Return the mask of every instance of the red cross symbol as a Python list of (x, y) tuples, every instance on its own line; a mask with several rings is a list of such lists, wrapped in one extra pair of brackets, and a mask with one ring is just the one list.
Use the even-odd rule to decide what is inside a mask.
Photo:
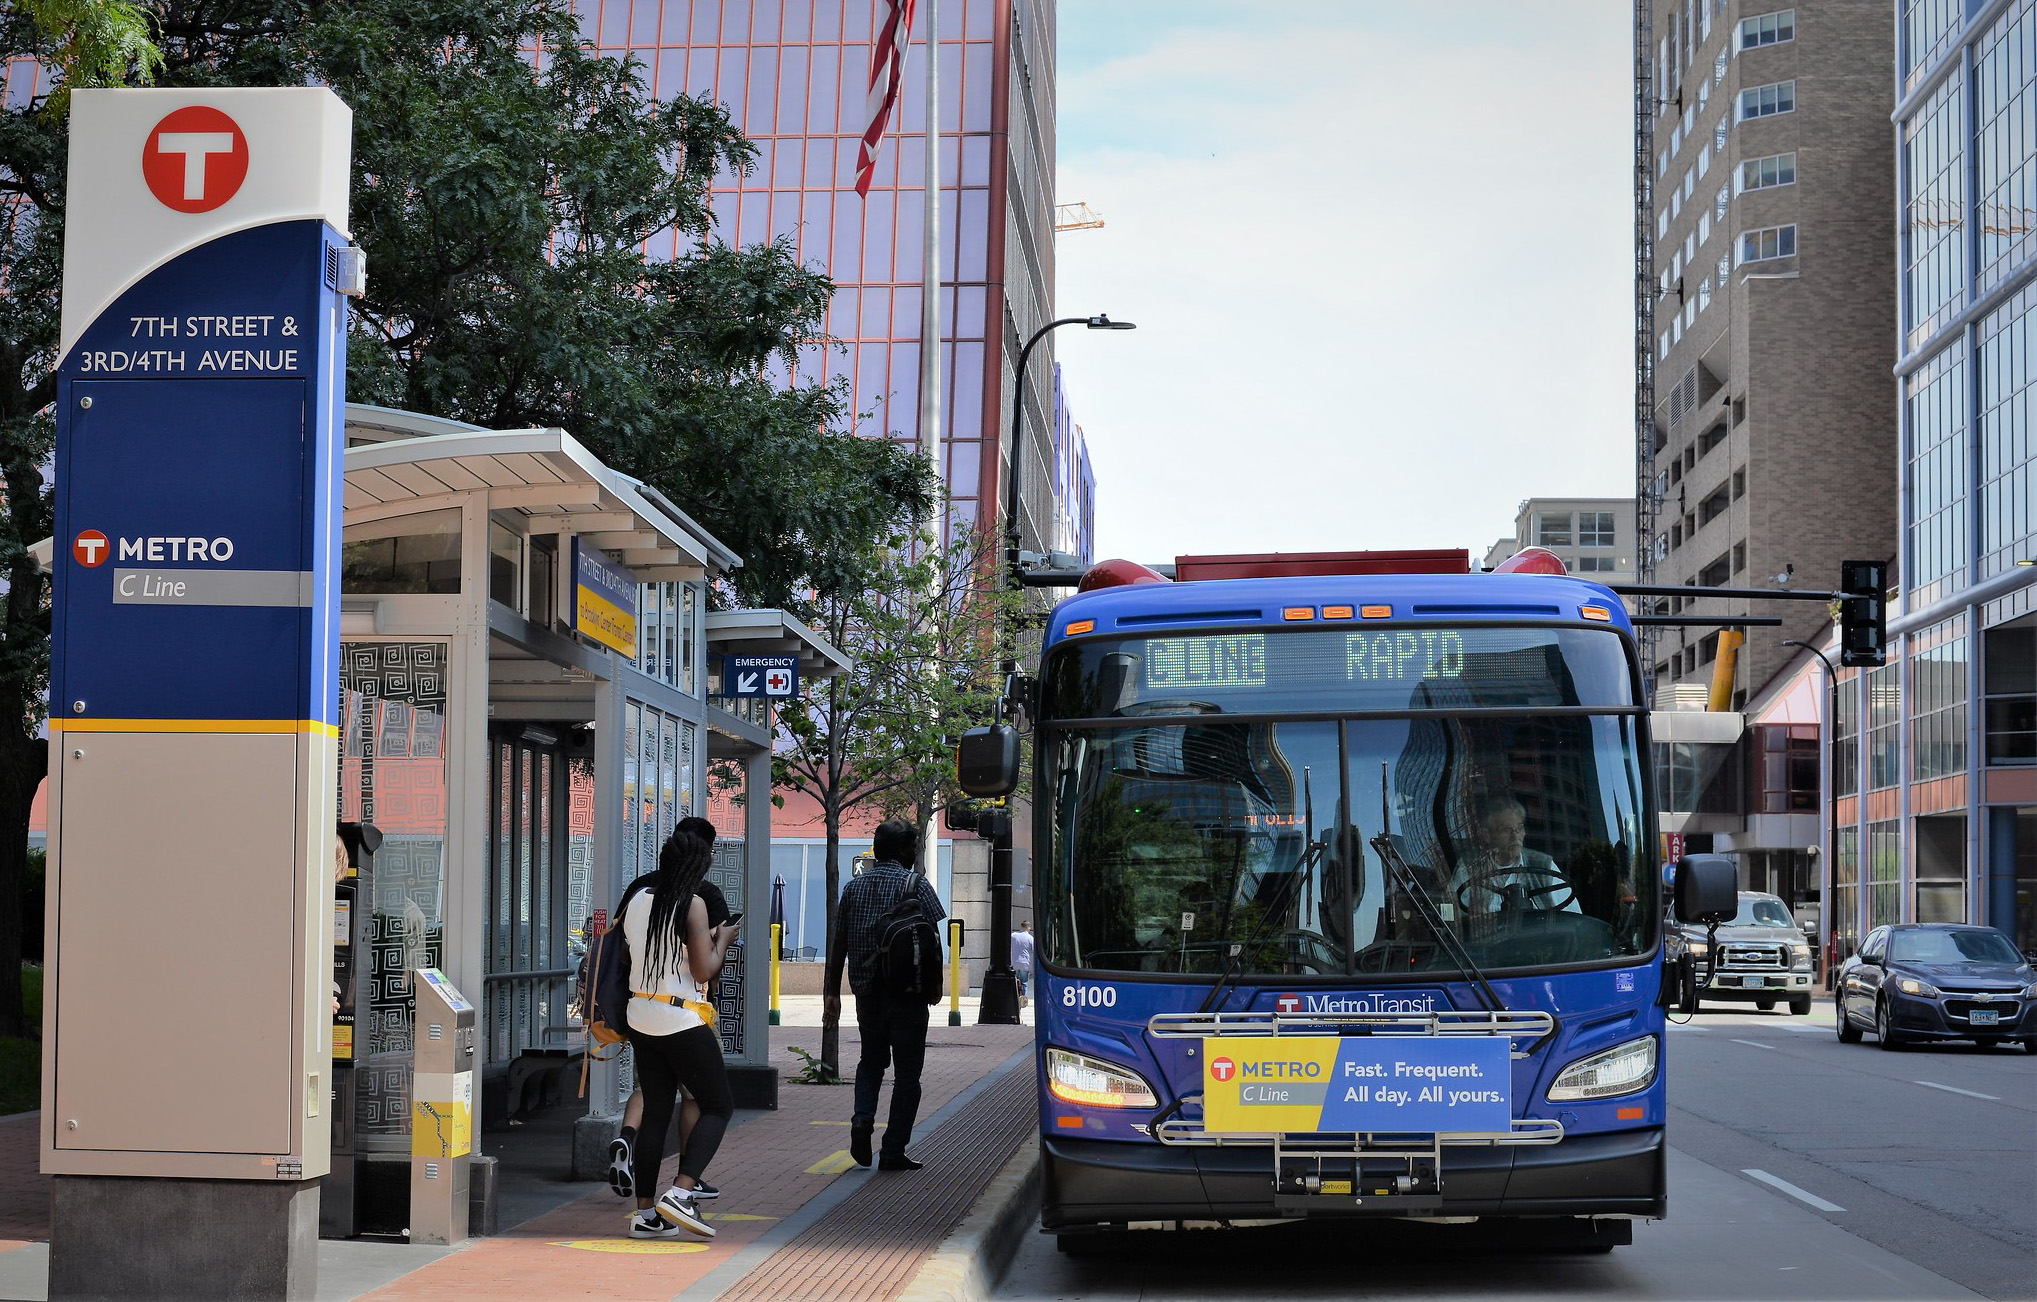
[(1219, 1082), (1227, 1082), (1235, 1072), (1235, 1065), (1233, 1061), (1227, 1058), (1216, 1058), (1210, 1062), (1210, 1072), (1213, 1078)]
[(788, 695), (790, 688), (790, 677), (782, 670), (771, 670), (766, 677), (766, 692), (771, 695)]

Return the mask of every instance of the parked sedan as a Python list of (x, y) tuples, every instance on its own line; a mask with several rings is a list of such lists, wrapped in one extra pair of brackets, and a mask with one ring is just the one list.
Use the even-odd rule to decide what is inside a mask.
[(1896, 1049), (1913, 1041), (1968, 1039), (1984, 1044), (2020, 1044), (2028, 1052), (2037, 1052), (2037, 973), (2005, 934), (1993, 928), (1951, 924), (1903, 924), (1875, 928), (1840, 969), (1836, 980), (1837, 1034), (1842, 1043), (1859, 1042), (1865, 1030), (1873, 1030), (1882, 1049)]

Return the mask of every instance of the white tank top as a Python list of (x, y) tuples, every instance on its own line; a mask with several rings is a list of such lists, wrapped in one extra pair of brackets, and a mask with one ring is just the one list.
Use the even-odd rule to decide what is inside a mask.
[[(697, 1002), (705, 1002), (699, 983), (695, 981), (688, 966), (683, 943), (671, 945), (665, 970), (653, 973), (647, 969), (648, 928), (653, 902), (651, 888), (638, 891), (627, 904), (622, 924), (632, 961), (631, 982), (632, 997), (626, 1010), (630, 1028), (642, 1034), (660, 1036), (675, 1034), (704, 1024), (702, 1018), (691, 1010), (669, 1002), (636, 997), (636, 992), (670, 995)], [(676, 920), (684, 934), (684, 914)]]

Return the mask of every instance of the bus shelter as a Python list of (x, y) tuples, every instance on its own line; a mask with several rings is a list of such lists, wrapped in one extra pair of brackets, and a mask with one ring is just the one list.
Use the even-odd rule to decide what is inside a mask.
[[(347, 409), (343, 585), (341, 817), (380, 831), (370, 890), (374, 943), (366, 964), (373, 1016), (356, 1033), (359, 1150), (409, 1153), (411, 1005), (406, 972), (435, 964), (479, 1005), (477, 1124), (491, 1125), (546, 1101), (562, 1081), (577, 1089), (583, 1033), (568, 1004), (587, 939), (634, 877), (654, 867), (660, 845), (680, 817), (706, 813), (708, 787), (740, 793), (741, 826), (721, 826), (713, 874), (733, 908), (763, 919), (768, 898), (771, 721), (766, 706), (711, 696), (709, 585), (742, 561), (656, 490), (611, 469), (561, 429), (494, 430), (355, 404)], [(768, 1064), (766, 964), (745, 964), (737, 950), (714, 994), (739, 1105), (774, 1106), (777, 1074)], [(847, 659), (788, 615), (746, 611), (738, 622), (745, 647), (766, 630), (809, 680), (843, 672)], [(633, 1085), (627, 1054), (590, 1070), (588, 1140), (598, 1152)]]

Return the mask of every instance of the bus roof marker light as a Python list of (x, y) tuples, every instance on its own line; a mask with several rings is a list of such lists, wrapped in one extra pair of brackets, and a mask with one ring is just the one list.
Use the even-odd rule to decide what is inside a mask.
[(1605, 607), (1592, 605), (1580, 606), (1580, 615), (1587, 620), (1599, 622), (1612, 622), (1612, 612)]
[(1354, 607), (1347, 605), (1327, 605), (1322, 608), (1322, 617), (1327, 620), (1332, 619), (1348, 620), (1354, 617), (1355, 612)]
[(1096, 623), (1092, 620), (1080, 620), (1069, 623), (1064, 630), (1065, 635), (1072, 636), (1092, 632)]
[(1359, 614), (1366, 619), (1383, 619), (1392, 617), (1393, 611), (1392, 605), (1376, 604), (1370, 604), (1362, 606)]
[(1290, 622), (1312, 620), (1316, 618), (1316, 609), (1312, 606), (1302, 606), (1300, 607), (1287, 607), (1283, 609), (1283, 619)]

